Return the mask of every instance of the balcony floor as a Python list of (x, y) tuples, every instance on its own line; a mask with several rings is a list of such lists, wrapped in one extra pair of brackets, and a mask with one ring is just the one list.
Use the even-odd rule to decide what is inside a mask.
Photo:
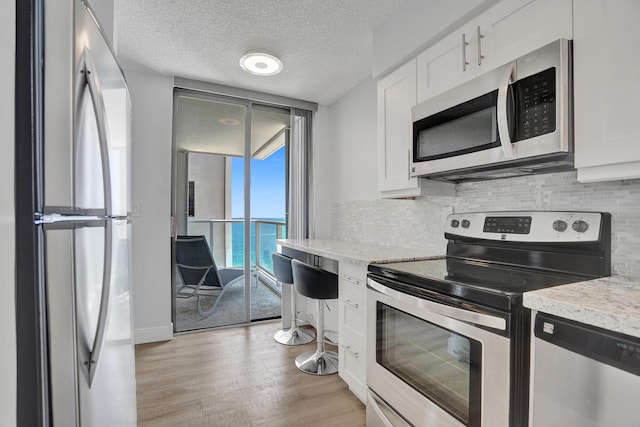
[[(180, 332), (199, 329), (244, 323), (244, 281), (237, 281), (227, 289), (215, 310), (210, 316), (203, 318), (197, 311), (197, 301), (195, 297), (189, 298), (176, 298), (176, 331)], [(251, 316), (252, 320), (268, 319), (281, 316), (281, 304), (280, 297), (258, 279), (257, 283), (254, 275), (251, 286)], [(180, 283), (179, 275), (176, 279), (176, 283)]]

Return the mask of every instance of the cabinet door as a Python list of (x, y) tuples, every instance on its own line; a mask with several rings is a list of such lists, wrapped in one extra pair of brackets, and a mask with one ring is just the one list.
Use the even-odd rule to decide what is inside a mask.
[(409, 162), (411, 139), (411, 107), (416, 104), (416, 67), (414, 59), (378, 82), (377, 90), (378, 102), (378, 182), (380, 191), (414, 189), (419, 187), (418, 179), (409, 177)]
[(450, 34), (419, 55), (417, 59), (417, 102), (421, 102), (449, 89), (474, 76), (476, 72), (475, 59), (476, 44), (475, 37), (475, 24), (471, 22)]
[(477, 17), (475, 21), (474, 31), (476, 42), (475, 58), (473, 58), (479, 74), (504, 64), (560, 38), (572, 39), (572, 0), (513, 0), (500, 2)]
[(615, 2), (615, 7), (609, 2), (602, 0), (581, 0), (574, 3), (574, 99), (575, 137), (575, 164), (578, 171), (578, 181), (585, 182), (640, 178), (640, 105), (635, 98), (640, 92), (640, 60), (637, 54), (640, 37), (640, 3), (636, 0), (622, 0)]
[(349, 338), (341, 339), (339, 354), (339, 376), (348, 384), (349, 388), (362, 402), (366, 404), (366, 355), (362, 348), (354, 344)]

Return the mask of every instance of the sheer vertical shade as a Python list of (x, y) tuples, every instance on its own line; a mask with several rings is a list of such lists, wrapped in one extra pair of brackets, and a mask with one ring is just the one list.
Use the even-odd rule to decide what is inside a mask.
[(313, 234), (309, 224), (313, 224), (311, 216), (312, 209), (311, 202), (313, 198), (311, 193), (313, 186), (311, 181), (312, 173), (312, 111), (292, 108), (289, 166), (288, 229), (288, 239), (304, 239)]

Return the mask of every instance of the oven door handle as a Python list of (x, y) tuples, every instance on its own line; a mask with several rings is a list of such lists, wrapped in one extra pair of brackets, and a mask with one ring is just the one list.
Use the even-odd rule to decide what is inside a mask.
[(452, 319), (470, 323), (502, 331), (506, 330), (506, 320), (503, 318), (473, 311), (462, 309), (416, 297), (391, 289), (369, 278), (368, 283), (369, 289), (421, 309), (426, 309), (430, 311)]

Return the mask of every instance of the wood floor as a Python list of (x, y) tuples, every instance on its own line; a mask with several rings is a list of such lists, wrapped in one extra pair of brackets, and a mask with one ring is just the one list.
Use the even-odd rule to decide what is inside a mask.
[(168, 342), (136, 345), (138, 426), (289, 426), (337, 426), (352, 427), (365, 426), (365, 407), (348, 389), (347, 385), (338, 375), (314, 376), (300, 372), (295, 366), (293, 358), (300, 353), (315, 348), (316, 342), (302, 346), (283, 346), (273, 341), (273, 334), (279, 327), (279, 320), (255, 325), (180, 335)]

